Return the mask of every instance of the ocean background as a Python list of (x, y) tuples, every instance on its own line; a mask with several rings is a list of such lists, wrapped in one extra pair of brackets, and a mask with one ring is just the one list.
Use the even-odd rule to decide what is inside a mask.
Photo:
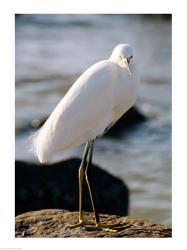
[[(15, 155), (16, 159), (28, 161), (37, 162), (35, 156), (29, 149), (29, 137), (34, 127), (38, 125), (41, 120), (47, 117), (82, 72), (97, 61), (109, 58), (114, 47), (120, 43), (129, 43), (134, 48), (134, 61), (141, 77), (141, 85), (136, 106), (148, 120), (128, 132), (123, 133), (120, 138), (101, 138), (96, 141), (94, 151), (93, 161), (101, 167), (124, 181), (130, 189), (130, 215), (144, 216), (157, 222), (171, 224), (171, 212), (172, 208), (171, 191), (171, 180), (172, 176), (171, 157), (171, 55), (171, 15), (73, 15), (29, 14), (27, 15), (16, 15), (15, 24), (15, 46), (16, 50), (15, 59), (16, 74), (15, 79), (16, 94), (15, 99), (16, 117), (15, 126), (16, 140)], [(83, 150), (83, 146), (57, 155), (51, 161), (57, 161), (75, 156), (81, 157)]]

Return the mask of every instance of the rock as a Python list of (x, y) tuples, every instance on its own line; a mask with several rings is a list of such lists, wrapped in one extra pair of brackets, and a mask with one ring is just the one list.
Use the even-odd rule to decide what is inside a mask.
[[(137, 125), (145, 121), (146, 121), (146, 117), (142, 114), (140, 112), (137, 108), (133, 107), (127, 111), (105, 135), (105, 136), (110, 137), (119, 137), (123, 132), (128, 131), (128, 132), (136, 128)], [(23, 126), (16, 129), (16, 134), (19, 134), (31, 131), (33, 131), (40, 128), (45, 122), (47, 118), (45, 117), (46, 118), (32, 120), (30, 123), (26, 124)]]
[[(65, 210), (49, 209), (47, 210), (43, 210), (25, 213), (20, 215), (16, 217), (16, 221), (15, 236), (18, 237), (83, 237), (87, 237), (91, 238), (100, 237), (106, 237), (143, 238), (161, 238), (172, 237), (172, 231), (169, 226), (155, 223), (143, 218), (139, 217), (121, 217), (113, 215), (100, 214), (101, 223), (108, 225), (115, 224), (118, 223), (122, 227), (115, 232), (109, 232), (96, 230), (92, 231), (84, 228), (85, 227), (68, 228), (69, 225), (75, 225), (78, 221), (78, 212), (70, 212)], [(93, 213), (85, 213), (85, 218), (87, 221), (93, 220)]]
[[(78, 211), (78, 169), (81, 161), (78, 159), (72, 159), (50, 165), (40, 165), (18, 161), (16, 161), (15, 166), (15, 214), (17, 215), (29, 211), (51, 208), (60, 208), (67, 209), (71, 211)], [(119, 179), (111, 175), (97, 166), (93, 165), (92, 170), (92, 174), (94, 182), (94, 192), (98, 209), (100, 213), (105, 213), (121, 215), (128, 215), (128, 208), (129, 194), (127, 186)], [(83, 199), (83, 207), (85, 211), (92, 211), (88, 190), (86, 184)]]
[(129, 109), (116, 123), (105, 135), (105, 136), (110, 137), (120, 137), (122, 133), (127, 132), (129, 132), (136, 128), (136, 126), (140, 124), (141, 123), (146, 121), (146, 117), (138, 111), (138, 109), (134, 107), (133, 107)]
[(167, 21), (171, 21), (171, 19), (172, 15), (170, 14), (157, 14), (159, 15), (151, 14), (146, 14), (141, 16), (146, 19), (155, 19), (156, 22), (156, 20), (159, 21), (163, 21), (163, 20)]

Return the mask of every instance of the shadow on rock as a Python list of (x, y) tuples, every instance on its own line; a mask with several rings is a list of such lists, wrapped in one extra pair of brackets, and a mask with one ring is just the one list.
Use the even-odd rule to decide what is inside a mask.
[[(15, 214), (17, 215), (29, 211), (51, 208), (60, 208), (67, 209), (71, 211), (78, 211), (78, 170), (81, 161), (78, 159), (72, 159), (50, 165), (40, 165), (20, 161), (16, 161), (15, 166)], [(109, 173), (95, 165), (92, 166), (92, 174), (94, 182), (94, 191), (98, 209), (100, 213), (114, 214), (119, 215), (127, 215), (128, 213), (129, 194), (127, 186), (119, 179), (109, 174)], [(84, 182), (85, 193), (84, 191), (83, 207), (85, 211), (92, 211), (90, 200), (87, 188)]]

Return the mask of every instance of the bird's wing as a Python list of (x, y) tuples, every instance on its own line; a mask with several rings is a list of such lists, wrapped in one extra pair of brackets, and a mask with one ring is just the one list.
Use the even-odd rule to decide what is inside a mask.
[(35, 136), (34, 141), (35, 151), (41, 161), (43, 161), (52, 154), (62, 150), (68, 149), (79, 145), (86, 142), (91, 139), (93, 139), (98, 135), (103, 133), (105, 129), (112, 121), (112, 113), (111, 113), (113, 102), (113, 92), (115, 77), (115, 68), (111, 62), (107, 61), (103, 61), (96, 64), (89, 68), (74, 84), (52, 113), (51, 115), (44, 125)]

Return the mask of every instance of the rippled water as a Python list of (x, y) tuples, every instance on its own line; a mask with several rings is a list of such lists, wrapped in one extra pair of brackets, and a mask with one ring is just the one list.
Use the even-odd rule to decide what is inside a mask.
[[(161, 16), (125, 15), (21, 15), (16, 18), (16, 159), (36, 161), (33, 154), (29, 151), (28, 139), (30, 131), (23, 129), (29, 122), (46, 117), (50, 113), (69, 88), (75, 79), (90, 65), (100, 60), (108, 58), (113, 48), (120, 43), (130, 43), (134, 49), (135, 59), (142, 79), (137, 106), (149, 119), (132, 131), (123, 135), (120, 139), (102, 138), (96, 141), (93, 161), (125, 181), (131, 190), (130, 215), (141, 215), (159, 222), (171, 224), (171, 22), (169, 17), (165, 18)], [(73, 156), (80, 156), (82, 152), (82, 147), (74, 150), (68, 151), (56, 156), (51, 160), (56, 160)]]

